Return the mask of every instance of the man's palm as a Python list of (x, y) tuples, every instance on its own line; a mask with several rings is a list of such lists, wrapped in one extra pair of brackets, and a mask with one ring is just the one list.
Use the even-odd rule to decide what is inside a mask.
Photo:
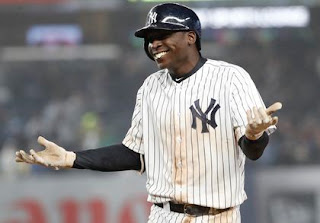
[(40, 136), (38, 138), (38, 143), (46, 148), (42, 151), (36, 152), (32, 149), (30, 150), (30, 154), (28, 154), (22, 150), (16, 152), (16, 161), (19, 162), (24, 162), (32, 164), (38, 164), (43, 165), (47, 167), (53, 167), (57, 169), (60, 167), (66, 168), (67, 167), (71, 167), (73, 164), (74, 159), (75, 161), (75, 154), (72, 152), (68, 152), (63, 148), (50, 141), (46, 140), (44, 137)]

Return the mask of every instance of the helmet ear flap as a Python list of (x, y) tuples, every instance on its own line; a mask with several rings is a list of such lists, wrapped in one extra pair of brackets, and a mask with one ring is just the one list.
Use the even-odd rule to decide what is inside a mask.
[(151, 49), (150, 50), (150, 45), (148, 41), (145, 39), (144, 40), (144, 49), (148, 57), (152, 60), (154, 60), (154, 59), (150, 51)]

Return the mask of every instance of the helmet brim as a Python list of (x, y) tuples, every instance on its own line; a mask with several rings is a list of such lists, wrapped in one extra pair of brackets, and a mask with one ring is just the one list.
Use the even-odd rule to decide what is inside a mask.
[(180, 31), (184, 31), (191, 30), (187, 27), (179, 24), (161, 23), (157, 23), (155, 24), (151, 24), (140, 29), (139, 29), (135, 32), (135, 36), (141, 38), (146, 38), (147, 34), (151, 31), (156, 30), (165, 30)]

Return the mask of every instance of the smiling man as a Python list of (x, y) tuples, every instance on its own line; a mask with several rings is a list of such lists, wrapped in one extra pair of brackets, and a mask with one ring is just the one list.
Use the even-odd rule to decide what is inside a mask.
[(146, 79), (138, 91), (131, 126), (121, 144), (77, 152), (68, 151), (40, 136), (37, 141), (46, 148), (38, 153), (31, 149), (29, 154), (21, 150), (16, 153), (16, 161), (42, 165), (55, 168), (72, 168), (108, 171), (135, 170), (146, 173), (147, 179), (146, 186), (149, 194), (148, 201), (153, 203), (148, 223), (203, 223), (207, 222), (232, 223), (241, 223), (240, 206), (247, 198), (244, 188), (244, 167), (246, 157), (253, 160), (260, 158), (269, 141), (269, 135), (275, 130), (278, 118), (271, 115), (283, 106), (278, 102), (266, 108), (257, 89), (250, 76), (243, 68), (229, 63), (205, 58), (201, 56), (201, 26), (197, 15), (189, 8), (180, 4), (166, 3), (153, 7), (148, 14), (146, 26), (136, 31), (135, 35), (144, 39), (144, 48), (148, 57), (156, 62), (159, 71), (152, 74)]
[[(159, 69), (167, 69), (173, 77), (182, 77), (195, 66), (198, 61), (200, 57), (199, 51), (197, 50), (195, 42), (198, 39), (196, 33), (193, 31), (179, 31), (157, 30), (151, 30), (145, 34), (145, 40), (148, 45), (146, 49), (151, 58), (157, 62)], [(139, 30), (135, 35), (139, 36)]]

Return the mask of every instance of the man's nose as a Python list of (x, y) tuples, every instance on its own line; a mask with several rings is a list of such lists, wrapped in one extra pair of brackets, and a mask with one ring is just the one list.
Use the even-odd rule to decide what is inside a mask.
[(160, 40), (154, 39), (155, 40), (150, 40), (149, 43), (149, 47), (153, 49), (155, 49), (160, 46), (162, 45), (160, 44), (162, 44)]

